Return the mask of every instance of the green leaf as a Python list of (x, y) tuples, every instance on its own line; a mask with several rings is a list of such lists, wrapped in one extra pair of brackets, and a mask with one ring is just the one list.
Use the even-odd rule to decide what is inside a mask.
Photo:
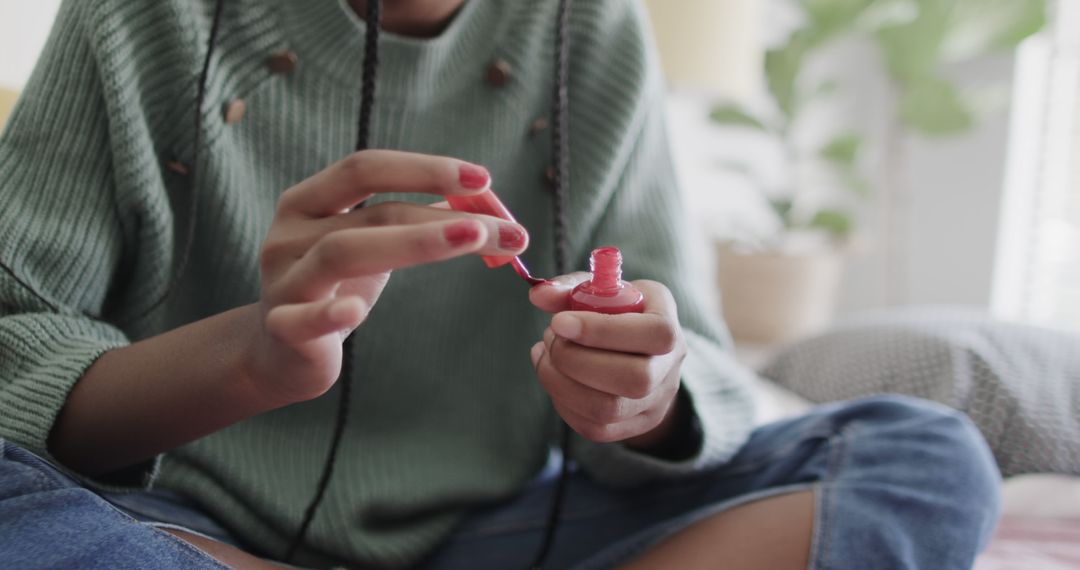
[(851, 216), (847, 213), (839, 210), (829, 209), (825, 209), (816, 213), (809, 224), (810, 227), (820, 229), (828, 232), (832, 234), (836, 237), (844, 237), (850, 234), (854, 224)]
[(710, 119), (714, 122), (726, 126), (747, 127), (765, 131), (769, 130), (767, 126), (760, 120), (737, 106), (728, 104), (715, 108), (710, 114)]
[(897, 26), (908, 23), (917, 18), (919, 11), (917, 0), (877, 0), (860, 16), (859, 21), (855, 23), (855, 28), (861, 32), (874, 33), (883, 28)]
[(998, 49), (1012, 50), (1021, 42), (1044, 28), (1047, 20), (1047, 0), (954, 0), (957, 5), (950, 44), (960, 45), (959, 51), (970, 57)]
[(790, 123), (796, 113), (797, 101), (797, 84), (804, 59), (810, 47), (807, 33), (803, 30), (794, 33), (787, 44), (780, 48), (768, 51), (765, 57), (765, 74), (770, 91), (773, 95), (779, 108)]
[(1014, 7), (1016, 14), (1002, 30), (997, 34), (996, 47), (1002, 49), (1011, 49), (1019, 45), (1022, 41), (1044, 29), (1047, 23), (1047, 6), (1045, 0), (1008, 0), (1008, 4)]
[(845, 168), (840, 171), (841, 179), (851, 192), (860, 197), (866, 198), (870, 196), (872, 192), (872, 187), (868, 181), (852, 168)]
[(778, 198), (774, 199), (770, 199), (769, 202), (774, 211), (781, 220), (785, 227), (792, 227), (792, 222), (791, 215), (793, 207), (793, 201), (789, 198)]
[(801, 0), (809, 22), (810, 42), (812, 46), (819, 46), (841, 34), (848, 32), (862, 13), (873, 4), (872, 0)]
[(900, 105), (900, 118), (905, 125), (927, 136), (946, 136), (965, 132), (971, 128), (974, 122), (973, 113), (954, 86), (945, 80), (935, 77), (930, 77), (909, 84), (904, 91)]
[(865, 197), (869, 195), (871, 190), (870, 186), (857, 170), (857, 161), (862, 147), (863, 141), (860, 135), (854, 132), (848, 132), (839, 135), (821, 150), (820, 156), (835, 166), (842, 181), (854, 194)]
[(810, 99), (822, 98), (830, 96), (836, 93), (839, 89), (840, 85), (838, 81), (834, 80), (826, 80), (819, 84), (810, 95)]
[(839, 135), (823, 148), (820, 153), (823, 158), (831, 162), (848, 167), (852, 167), (855, 163), (862, 145), (862, 138), (856, 133), (852, 132), (848, 132), (843, 134)]
[(876, 38), (886, 63), (886, 67), (892, 77), (901, 84), (919, 80), (934, 73), (940, 62), (943, 46), (949, 30), (954, 1), (938, 0), (918, 0), (918, 16), (910, 22), (885, 27), (878, 31)]

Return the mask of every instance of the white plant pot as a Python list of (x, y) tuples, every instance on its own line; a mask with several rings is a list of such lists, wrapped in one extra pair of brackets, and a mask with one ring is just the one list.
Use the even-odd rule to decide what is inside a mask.
[(719, 283), (725, 320), (736, 340), (754, 344), (772, 344), (788, 341), (822, 331), (833, 319), (845, 257), (842, 249), (825, 247), (796, 252), (763, 251), (743, 252), (726, 243), (721, 243), (717, 245)]

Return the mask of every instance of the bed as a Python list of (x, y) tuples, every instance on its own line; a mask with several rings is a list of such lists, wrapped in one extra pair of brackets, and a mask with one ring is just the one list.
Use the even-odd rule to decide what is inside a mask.
[(1080, 342), (1079, 336), (1000, 322), (968, 311), (929, 309), (884, 312), (845, 321), (826, 334), (773, 349), (739, 346), (739, 359), (759, 370), (762, 377), (756, 386), (759, 424), (798, 414), (817, 402), (840, 400), (883, 391), (905, 393), (974, 408), (973, 418), (987, 436), (1006, 477), (1003, 487), (1004, 514), (992, 542), (974, 567), (978, 570), (1080, 570), (1080, 444)]

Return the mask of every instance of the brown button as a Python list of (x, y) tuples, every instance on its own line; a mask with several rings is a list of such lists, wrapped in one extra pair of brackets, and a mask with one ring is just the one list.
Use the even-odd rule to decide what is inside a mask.
[(271, 54), (268, 58), (266, 64), (271, 72), (277, 74), (290, 74), (295, 68), (298, 61), (297, 55), (293, 52), (289, 51), (281, 51)]
[(227, 103), (224, 110), (224, 122), (231, 125), (239, 123), (244, 117), (246, 110), (246, 102), (242, 99), (236, 99)]
[(171, 161), (166, 161), (165, 166), (168, 170), (186, 177), (189, 173), (189, 170), (187, 166), (181, 162), (177, 160), (169, 160)]
[(488, 66), (487, 73), (487, 82), (491, 85), (498, 87), (504, 86), (507, 82), (510, 76), (512, 70), (510, 64), (506, 61), (502, 59), (496, 59)]
[(530, 124), (529, 131), (530, 136), (533, 136), (545, 130), (549, 127), (549, 122), (546, 117), (542, 117), (535, 120)]

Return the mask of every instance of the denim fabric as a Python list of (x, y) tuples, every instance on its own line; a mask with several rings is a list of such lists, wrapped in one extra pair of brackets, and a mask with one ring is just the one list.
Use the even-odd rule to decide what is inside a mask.
[[(818, 407), (805, 415), (759, 428), (736, 458), (719, 468), (682, 479), (657, 482), (630, 489), (615, 489), (598, 485), (582, 472), (575, 470), (569, 483), (566, 506), (547, 568), (607, 569), (630, 559), (696, 521), (746, 502), (793, 491), (812, 490), (816, 500), (811, 569), (968, 569), (991, 534), (1000, 512), (999, 473), (981, 436), (963, 415), (939, 405), (904, 397), (886, 396)], [(0, 462), (0, 567), (150, 567), (221, 568), (187, 544), (132, 518), (176, 525), (233, 543), (227, 532), (180, 497), (164, 492), (109, 497), (116, 507), (77, 485), (28, 452), (7, 444)], [(515, 500), (476, 511), (422, 566), (426, 570), (524, 568), (532, 559), (544, 530), (557, 465), (553, 465)]]
[(222, 569), (226, 567), (190, 544), (150, 525), (137, 521), (30, 452), (0, 439), (0, 567), (25, 569), (48, 568), (111, 569), (126, 568), (167, 568)]
[[(793, 491), (812, 490), (817, 498), (810, 568), (817, 569), (968, 569), (989, 540), (1000, 513), (1000, 475), (982, 436), (963, 415), (940, 405), (901, 396), (881, 396), (817, 407), (807, 415), (757, 428), (741, 452), (723, 467), (680, 480), (669, 480), (623, 490), (599, 486), (577, 471), (568, 485), (565, 508), (548, 567), (581, 569), (610, 568), (630, 559), (697, 520), (750, 501)], [(553, 484), (542, 484), (532, 487), (513, 502), (476, 512), (424, 566), (425, 570), (453, 570), (471, 568), (522, 568), (531, 560), (544, 529)]]

